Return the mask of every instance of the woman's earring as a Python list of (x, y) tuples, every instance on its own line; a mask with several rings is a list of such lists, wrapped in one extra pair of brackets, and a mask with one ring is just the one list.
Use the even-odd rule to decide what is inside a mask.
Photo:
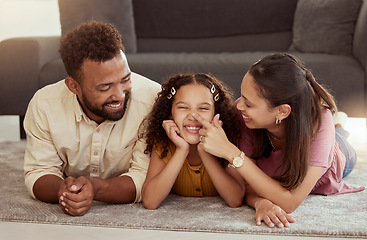
[(281, 120), (277, 118), (276, 117), (276, 122), (275, 120), (276, 125), (279, 125), (280, 124), (282, 120)]

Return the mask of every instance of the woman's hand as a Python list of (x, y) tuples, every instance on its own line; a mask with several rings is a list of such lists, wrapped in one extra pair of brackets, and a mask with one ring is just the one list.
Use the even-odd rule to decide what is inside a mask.
[(264, 221), (268, 226), (268, 227), (272, 228), (276, 225), (278, 228), (289, 227), (290, 223), (294, 223), (295, 219), (284, 211), (284, 210), (270, 201), (266, 199), (262, 199), (256, 203), (255, 206), (256, 213), (255, 215), (256, 225), (260, 226), (262, 221)]
[[(203, 133), (205, 130), (204, 131), (200, 130), (199, 133), (202, 136), (200, 142), (203, 144), (198, 144), (197, 146), (198, 152), (201, 157), (201, 159), (209, 158), (214, 156), (214, 160), (217, 157), (204, 149), (204, 140), (205, 136), (201, 134), (200, 133)], [(219, 120), (219, 114), (216, 114), (213, 118), (211, 125), (215, 126), (219, 126), (221, 128), (223, 124), (221, 120)], [(206, 141), (206, 142), (205, 146), (206, 145), (210, 144)], [(200, 118), (202, 116), (196, 115)]]
[(202, 129), (200, 129), (199, 133), (202, 137), (199, 146), (207, 152), (215, 156), (222, 158), (228, 159), (227, 153), (236, 152), (236, 156), (239, 151), (237, 147), (232, 144), (228, 139), (222, 127), (222, 123), (219, 119), (219, 114), (216, 114), (211, 122), (207, 121), (198, 114), (193, 114), (193, 117), (203, 125)]
[(162, 124), (162, 125), (166, 132), (170, 140), (175, 144), (176, 148), (189, 149), (189, 144), (179, 135), (180, 133), (180, 131), (176, 124), (173, 120), (164, 120)]

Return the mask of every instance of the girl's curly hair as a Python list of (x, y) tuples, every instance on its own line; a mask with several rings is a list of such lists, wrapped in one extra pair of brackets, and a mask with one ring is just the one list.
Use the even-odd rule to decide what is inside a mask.
[[(145, 154), (150, 153), (154, 147), (162, 148), (162, 153), (161, 157), (165, 157), (167, 154), (170, 141), (162, 125), (164, 120), (170, 119), (171, 113), (172, 103), (175, 97), (175, 96), (170, 97), (172, 86), (177, 92), (183, 85), (194, 84), (201, 84), (205, 86), (210, 90), (214, 85), (215, 91), (213, 94), (213, 98), (218, 98), (215, 102), (215, 114), (220, 114), (220, 118), (223, 123), (223, 128), (228, 138), (233, 144), (238, 145), (240, 134), (238, 128), (240, 125), (240, 119), (237, 113), (237, 111), (234, 105), (232, 92), (224, 85), (224, 83), (212, 76), (204, 73), (198, 73), (196, 74), (177, 74), (170, 77), (168, 81), (162, 85), (162, 91), (158, 93), (158, 95), (150, 113), (143, 122), (143, 128), (142, 137), (146, 138), (147, 146), (145, 150)], [(223, 164), (225, 164), (223, 159), (219, 161)]]

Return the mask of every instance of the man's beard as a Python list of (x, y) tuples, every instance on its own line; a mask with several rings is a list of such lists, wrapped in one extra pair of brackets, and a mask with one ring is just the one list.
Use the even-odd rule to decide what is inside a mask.
[(85, 97), (87, 95), (83, 94), (82, 93), (82, 97), (84, 105), (89, 111), (95, 115), (107, 120), (113, 121), (117, 121), (121, 119), (124, 116), (127, 106), (130, 96), (130, 92), (127, 92), (125, 98), (123, 105), (124, 105), (122, 109), (120, 111), (116, 112), (110, 112), (104, 109), (107, 104), (116, 103), (117, 103), (117, 101), (111, 102), (107, 102), (102, 105), (102, 109), (92, 105), (90, 101)]

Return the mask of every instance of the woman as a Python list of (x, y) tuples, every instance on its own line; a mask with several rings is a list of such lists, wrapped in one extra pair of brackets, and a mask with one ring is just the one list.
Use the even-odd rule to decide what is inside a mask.
[(256, 222), (259, 226), (263, 220), (271, 228), (275, 224), (279, 227), (287, 226), (295, 220), (288, 214), (294, 211), (310, 193), (329, 195), (351, 192), (363, 191), (364, 187), (358, 188), (350, 187), (340, 182), (343, 176), (346, 160), (335, 139), (335, 129), (331, 113), (338, 111), (333, 98), (321, 85), (317, 83), (311, 72), (303, 66), (299, 60), (288, 54), (275, 54), (267, 56), (253, 65), (244, 77), (241, 87), (241, 97), (237, 102), (237, 108), (242, 117), (240, 148), (238, 148), (229, 142), (220, 126), (208, 123), (196, 113), (195, 118), (203, 124), (204, 128), (200, 131), (202, 148), (213, 155), (227, 159), (246, 181), (246, 203), (256, 210)]

